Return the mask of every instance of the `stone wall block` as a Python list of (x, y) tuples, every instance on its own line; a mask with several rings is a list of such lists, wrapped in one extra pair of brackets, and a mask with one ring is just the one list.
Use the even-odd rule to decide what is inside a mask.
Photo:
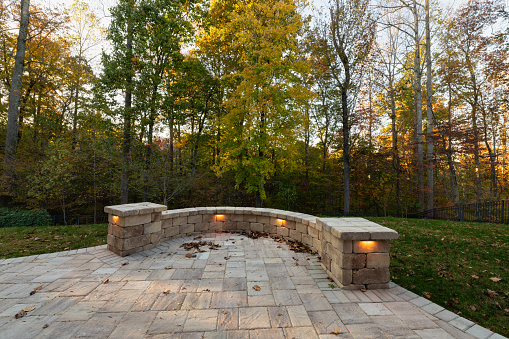
[(298, 222), (296, 224), (296, 230), (300, 232), (301, 233), (307, 234), (308, 233), (307, 228), (308, 226), (302, 223)]
[(236, 231), (237, 229), (237, 222), (233, 221), (226, 221), (222, 224), (224, 224), (224, 230), (229, 231)]
[(390, 263), (390, 258), (389, 253), (368, 253), (367, 256), (367, 262), (366, 267), (369, 268), (380, 268), (389, 267)]
[(284, 237), (288, 237), (289, 235), (289, 229), (285, 227), (277, 227), (277, 234)]
[(130, 250), (138, 247), (142, 247), (150, 243), (150, 235), (141, 235), (135, 237), (124, 239), (123, 240), (120, 247), (117, 247), (121, 250)]
[(311, 238), (313, 239), (313, 246), (312, 246), (314, 251), (319, 252), (321, 248), (321, 243), (320, 239), (315, 238)]
[(249, 231), (250, 229), (250, 223), (245, 221), (241, 221), (237, 222), (237, 229), (240, 230)]
[(354, 284), (382, 284), (390, 282), (390, 274), (388, 268), (364, 268), (353, 272), (353, 280), (352, 280)]
[(306, 245), (310, 247), (313, 245), (313, 239), (310, 235), (306, 234), (302, 234), (302, 242)]
[(264, 224), (269, 224), (270, 222), (270, 216), (258, 215), (256, 217), (256, 222)]
[(296, 241), (302, 242), (302, 233), (297, 230), (290, 230), (290, 238), (291, 238)]
[(331, 262), (331, 272), (333, 276), (341, 285), (346, 286), (351, 284), (352, 282), (352, 270), (346, 270), (341, 268), (337, 263), (333, 262)]
[(353, 244), (352, 240), (344, 240), (340, 239), (333, 235), (331, 237), (331, 243), (333, 247), (344, 253), (352, 253), (353, 251)]
[(241, 214), (234, 214), (230, 216), (230, 220), (232, 221), (239, 222), (239, 221), (242, 222), (244, 221), (243, 215)]
[(202, 221), (205, 222), (215, 222), (216, 220), (215, 215), (213, 214), (202, 214)]
[(166, 237), (170, 238), (175, 236), (179, 234), (180, 232), (180, 226), (170, 226), (172, 227), (165, 228), (164, 231), (164, 235), (165, 239)]
[(388, 240), (378, 240), (376, 241), (353, 241), (353, 252), (356, 253), (385, 253), (389, 252), (390, 246), (390, 241)]
[(361, 269), (365, 267), (366, 267), (366, 254), (347, 254), (340, 252), (339, 259), (339, 264), (341, 268), (346, 269)]
[(195, 224), (203, 221), (203, 215), (199, 214), (195, 214), (197, 215), (191, 215), (187, 217), (187, 223), (192, 224), (190, 223)]
[(194, 232), (195, 230), (195, 225), (193, 224), (183, 224), (185, 225), (180, 225), (180, 234), (184, 235), (185, 234), (189, 234)]
[(271, 225), (280, 226), (284, 226), (286, 220), (271, 216), (270, 219), (270, 223)]
[[(109, 221), (111, 222), (119, 226), (132, 226), (139, 225), (147, 223), (149, 223), (152, 221), (152, 217), (150, 213), (149, 214), (137, 215), (130, 216), (124, 217), (117, 217), (110, 215), (109, 214), (109, 219), (113, 220)], [(117, 222), (113, 222), (112, 221), (116, 220), (117, 220)]]
[(162, 217), (162, 214), (158, 212), (153, 212), (151, 215), (151, 220), (152, 222), (161, 221)]
[(250, 225), (250, 227), (251, 231), (261, 233), (263, 233), (264, 228), (264, 224), (256, 222), (252, 222)]
[(158, 246), (162, 237), (162, 231), (158, 231), (150, 234), (150, 243), (152, 244), (156, 244)]
[(173, 226), (172, 219), (165, 219), (161, 221), (161, 228), (164, 229), (165, 229), (169, 227)]
[(243, 221), (252, 223), (253, 222), (257, 222), (257, 217), (259, 216), (251, 214), (248, 214), (243, 216)]
[(210, 225), (210, 231), (224, 231), (224, 223), (222, 222), (211, 222)]
[(312, 237), (318, 239), (320, 239), (319, 232), (317, 229), (311, 226), (308, 226), (308, 231), (307, 233)]
[(143, 234), (149, 234), (157, 232), (160, 232), (162, 228), (161, 225), (161, 221), (156, 221), (158, 222), (147, 223), (149, 224), (144, 224), (144, 229)]
[(210, 227), (210, 222), (200, 222), (196, 223), (194, 228), (195, 232), (204, 232), (209, 231)]
[(187, 216), (180, 216), (175, 218), (174, 218), (172, 223), (173, 223), (174, 226), (179, 226), (188, 224), (187, 223)]
[(285, 225), (288, 229), (296, 229), (296, 222), (292, 220), (286, 220)]
[(265, 224), (264, 227), (264, 232), (270, 234), (276, 234), (277, 232), (277, 226), (270, 224)]

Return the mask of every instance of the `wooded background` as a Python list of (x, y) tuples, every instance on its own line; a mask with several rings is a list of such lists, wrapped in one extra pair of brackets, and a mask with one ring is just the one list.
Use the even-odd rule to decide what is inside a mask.
[[(453, 10), (425, 0), (333, 0), (321, 10), (307, 8), (298, 0), (210, 0), (119, 0), (111, 10), (110, 27), (102, 27), (99, 15), (83, 2), (77, 0), (68, 8), (49, 8), (44, 2), (3, 0), (0, 5), (0, 155), (3, 165), (0, 206), (48, 210), (51, 214), (100, 213), (104, 205), (144, 201), (167, 204), (170, 208), (201, 206), (266, 206), (315, 214), (327, 212), (393, 214), (402, 215), (455, 204), (508, 198), (508, 194), (507, 17), (501, 0), (470, 0)], [(21, 37), (25, 5), (26, 41)], [(109, 47), (99, 56), (96, 50), (106, 43)], [(15, 90), (15, 79), (21, 79), (19, 92)], [(27, 52), (16, 54), (24, 42)]]

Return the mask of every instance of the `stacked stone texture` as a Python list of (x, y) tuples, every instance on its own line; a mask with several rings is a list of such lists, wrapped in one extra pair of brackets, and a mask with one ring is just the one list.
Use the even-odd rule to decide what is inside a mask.
[[(342, 287), (350, 289), (369, 289), (388, 288), (389, 278), (389, 254), (390, 240), (399, 237), (396, 231), (361, 218), (319, 218), (309, 215), (273, 209), (236, 207), (216, 207), (190, 208), (166, 211), (166, 206), (148, 203), (104, 207), (106, 213), (110, 214), (110, 222), (107, 248), (119, 255), (124, 256), (156, 247), (162, 242), (178, 237), (191, 236), (211, 232), (256, 232), (279, 236), (304, 243), (321, 256), (322, 265), (332, 279)], [(368, 245), (363, 241), (369, 241)]]

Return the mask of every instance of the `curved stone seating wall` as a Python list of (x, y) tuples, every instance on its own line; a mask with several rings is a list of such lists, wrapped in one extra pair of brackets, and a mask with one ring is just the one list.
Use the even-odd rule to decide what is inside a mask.
[(333, 280), (341, 287), (351, 289), (370, 289), (387, 288), (390, 280), (389, 268), (390, 260), (389, 254), (390, 240), (398, 238), (398, 232), (361, 218), (318, 218), (314, 216), (293, 212), (264, 208), (230, 207), (214, 207), (190, 208), (166, 211), (166, 206), (150, 203), (139, 203), (105, 207), (105, 212), (109, 214), (108, 249), (122, 257), (159, 246), (163, 242), (174, 238), (195, 235), (210, 232), (260, 232), (292, 239), (307, 245), (321, 257), (322, 266)]

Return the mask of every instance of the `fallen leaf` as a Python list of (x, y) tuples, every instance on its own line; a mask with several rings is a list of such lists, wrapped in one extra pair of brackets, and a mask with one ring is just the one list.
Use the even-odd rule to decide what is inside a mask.
[(335, 330), (331, 332), (328, 334), (333, 334), (337, 336), (338, 334), (339, 336), (339, 331), (337, 330)]
[(32, 311), (37, 307), (35, 306), (29, 306), (25, 308), (24, 307), (23, 311), (28, 312)]
[(492, 277), (488, 279), (492, 280), (493, 282), (497, 282), (503, 279), (496, 277)]
[(172, 266), (166, 266), (165, 269), (171, 269), (174, 267)]
[(188, 258), (196, 257), (197, 256), (191, 253), (187, 253), (185, 256)]
[(421, 294), (424, 294), (422, 295), (428, 299), (432, 298), (431, 297), (431, 294), (428, 292), (424, 292)]
[(488, 295), (489, 297), (494, 298), (497, 294), (498, 296), (498, 293), (494, 291), (487, 289), (489, 290), (484, 291), (484, 294)]
[(129, 263), (129, 262), (125, 262), (120, 265), (123, 266), (130, 264)]
[(103, 281), (103, 284), (105, 284), (109, 283), (109, 279), (107, 279)]
[(47, 325), (46, 323), (42, 328), (44, 329), (49, 327), (48, 323)]
[(35, 288), (34, 287), (34, 291), (36, 291), (42, 289), (43, 285), (41, 285)]
[(475, 305), (471, 305), (469, 306), (471, 310), (476, 311), (477, 309)]
[(210, 289), (206, 289), (202, 291), (210, 292)]
[(259, 291), (261, 290), (260, 286), (256, 285), (254, 285), (253, 288), (254, 290)]
[(162, 293), (166, 295), (172, 292), (169, 290), (165, 291)]
[(223, 258), (226, 260), (228, 260), (232, 257), (230, 256), (226, 257)]
[(295, 266), (299, 266), (299, 263), (297, 262), (294, 263)]
[(452, 301), (457, 304), (459, 303), (459, 299), (455, 298), (453, 298)]
[(281, 248), (281, 246), (277, 246), (277, 248)]
[(25, 316), (26, 314), (27, 313), (23, 310), (19, 311), (15, 316), (16, 319), (19, 319)]
[(475, 275), (472, 275), (472, 278), (477, 279), (479, 279), (479, 276)]
[(364, 288), (361, 288), (360, 290), (361, 292), (365, 292), (368, 290)]

